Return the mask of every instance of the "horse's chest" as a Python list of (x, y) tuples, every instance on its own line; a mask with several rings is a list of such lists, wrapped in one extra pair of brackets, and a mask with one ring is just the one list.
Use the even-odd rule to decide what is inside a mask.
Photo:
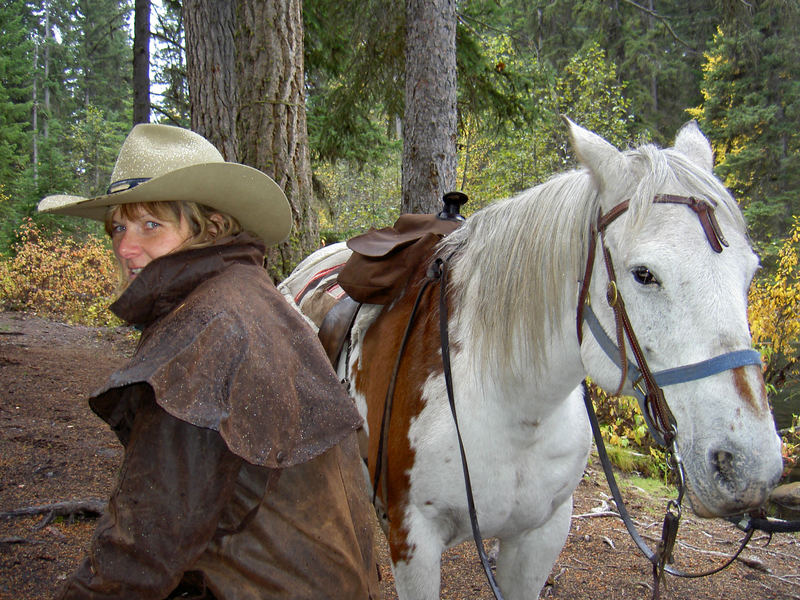
[[(548, 520), (553, 510), (569, 497), (576, 486), (585, 465), (588, 439), (585, 431), (574, 431), (574, 420), (570, 426), (561, 425), (565, 415), (558, 412), (537, 423), (519, 424), (509, 427), (508, 420), (492, 411), (484, 411), (479, 406), (458, 417), (476, 504), (481, 515), (481, 527), (487, 535), (496, 534), (508, 528), (534, 528)], [(434, 519), (452, 519), (456, 528), (468, 531), (464, 474), (454, 425), (447, 404), (431, 402), (409, 428), (409, 443), (415, 451), (415, 461), (409, 473), (410, 501)]]

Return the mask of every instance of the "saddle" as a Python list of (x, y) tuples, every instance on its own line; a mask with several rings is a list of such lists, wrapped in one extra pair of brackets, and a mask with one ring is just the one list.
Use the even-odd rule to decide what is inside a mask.
[(336, 282), (346, 294), (329, 308), (319, 324), (318, 336), (331, 362), (335, 365), (354, 322), (360, 305), (364, 303), (384, 305), (389, 304), (403, 292), (420, 263), (430, 258), (436, 243), (463, 224), (464, 218), (459, 213), (459, 207), (467, 201), (467, 196), (460, 192), (451, 192), (444, 195), (444, 209), (439, 214), (405, 214), (400, 216), (391, 228), (374, 229), (348, 240), (347, 245), (353, 252), (349, 259), (336, 274)]
[(405, 214), (400, 216), (392, 227), (369, 231), (348, 241), (347, 245), (353, 252), (338, 275), (338, 283), (349, 296), (358, 302), (383, 305), (389, 304), (402, 293), (420, 262), (430, 257), (434, 247), (442, 238), (460, 226), (461, 221), (442, 218), (438, 215), (426, 214)]

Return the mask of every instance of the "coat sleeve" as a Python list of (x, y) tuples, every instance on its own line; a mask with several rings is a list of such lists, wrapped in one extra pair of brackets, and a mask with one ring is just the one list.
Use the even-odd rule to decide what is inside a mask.
[(231, 496), (243, 460), (229, 450), (218, 432), (189, 424), (170, 415), (156, 404), (149, 393), (136, 411), (119, 480), (95, 532), (88, 555), (57, 597), (63, 600), (84, 599), (147, 599), (165, 598), (176, 586), (184, 573), (202, 553), (215, 532), (221, 511)]

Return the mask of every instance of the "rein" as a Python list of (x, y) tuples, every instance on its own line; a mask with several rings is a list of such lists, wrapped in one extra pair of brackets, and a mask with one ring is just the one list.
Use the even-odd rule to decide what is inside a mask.
[(446, 296), (448, 259), (437, 258), (429, 267), (426, 278), (417, 295), (404, 332), (395, 362), (387, 391), (381, 422), (381, 427), (376, 460), (376, 468), (373, 477), (373, 492), (372, 501), (375, 505), (380, 480), (385, 501), (388, 505), (388, 493), (386, 481), (388, 434), (395, 388), (400, 365), (418, 310), (422, 298), (431, 283), (438, 282), (440, 288), (439, 305), (439, 325), (443, 370), (448, 400), (457, 435), (465, 486), (470, 523), (477, 552), (490, 587), (496, 600), (503, 600), (502, 594), (496, 581), (483, 546), (483, 541), (479, 527), (465, 451), (457, 418), (450, 361), (450, 353), (448, 323), (448, 310)]
[[(764, 531), (778, 531), (781, 525), (773, 520), (749, 517), (737, 521), (746, 534), (738, 550), (721, 566), (705, 572), (687, 573), (669, 567), (678, 530), (685, 485), (683, 464), (675, 442), (677, 431), (676, 421), (665, 400), (662, 387), (696, 380), (743, 366), (761, 364), (760, 354), (754, 349), (737, 350), (703, 361), (654, 373), (650, 369), (634, 332), (618, 288), (617, 279), (610, 253), (604, 241), (604, 230), (629, 208), (629, 201), (623, 201), (604, 215), (600, 213), (591, 229), (587, 262), (579, 296), (577, 315), (578, 341), (582, 342), (582, 328), (584, 321), (604, 352), (621, 371), (620, 383), (615, 395), (620, 393), (626, 381), (630, 381), (648, 427), (655, 441), (666, 448), (678, 476), (678, 499), (669, 501), (662, 528), (662, 536), (655, 551), (651, 550), (637, 532), (623, 501), (604, 444), (587, 385), (584, 380), (584, 400), (603, 469), (620, 515), (635, 544), (652, 564), (654, 581), (653, 598), (659, 599), (659, 585), (666, 573), (682, 577), (695, 578), (717, 573), (731, 564), (744, 549), (759, 525), (764, 525)], [(589, 299), (589, 288), (594, 266), (598, 236), (602, 247), (603, 259), (608, 277), (606, 300), (614, 312), (616, 331), (616, 344), (605, 331), (592, 310)], [(720, 254), (728, 244), (721, 231), (711, 203), (691, 197), (660, 195), (653, 199), (654, 203), (686, 205), (697, 215), (711, 248)], [(636, 361), (627, 359), (626, 340)], [(796, 522), (787, 524), (791, 531), (797, 531)]]

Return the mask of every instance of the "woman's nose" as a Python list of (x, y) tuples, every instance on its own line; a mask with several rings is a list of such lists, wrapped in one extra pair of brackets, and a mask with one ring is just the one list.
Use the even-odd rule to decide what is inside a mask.
[(127, 259), (137, 256), (141, 251), (141, 245), (135, 234), (129, 230), (124, 232), (118, 240), (116, 247), (116, 252), (119, 257)]

